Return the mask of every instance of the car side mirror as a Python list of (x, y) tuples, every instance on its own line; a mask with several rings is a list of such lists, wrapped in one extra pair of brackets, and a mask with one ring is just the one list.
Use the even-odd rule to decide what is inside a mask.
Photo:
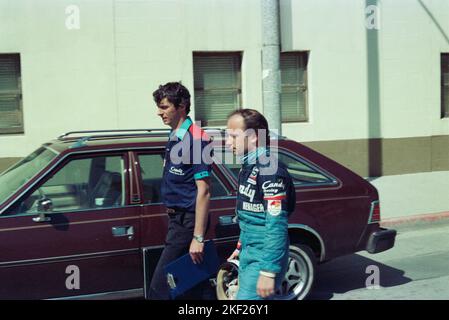
[(47, 198), (43, 198), (38, 201), (38, 207), (37, 205), (38, 211), (38, 216), (33, 218), (34, 223), (35, 222), (47, 222), (51, 221), (51, 218), (46, 216), (46, 213), (53, 211), (53, 205), (51, 200)]

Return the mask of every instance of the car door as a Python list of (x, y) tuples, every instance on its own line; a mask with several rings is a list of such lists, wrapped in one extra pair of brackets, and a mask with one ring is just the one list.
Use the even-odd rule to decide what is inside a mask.
[(76, 297), (89, 298), (105, 298), (118, 296), (142, 295), (142, 261), (140, 251), (140, 212), (138, 207), (129, 206), (129, 189), (128, 159), (127, 154), (118, 152), (114, 153), (77, 154), (66, 158), (53, 170), (48, 173), (10, 207), (0, 218), (0, 299), (31, 299)]
[[(164, 246), (166, 234), (168, 230), (168, 217), (165, 206), (163, 205), (160, 191), (161, 187), (164, 155), (164, 149), (153, 149), (155, 150), (139, 151), (135, 153), (135, 162), (136, 166), (135, 170), (138, 174), (141, 182), (139, 187), (143, 205), (142, 216), (142, 244), (145, 260), (145, 278), (146, 292), (153, 273)], [(222, 174), (218, 167), (214, 164), (212, 169), (211, 186), (212, 193), (211, 198), (209, 216), (210, 223), (206, 238), (214, 240), (219, 256), (223, 262), (232, 252), (236, 245), (239, 233), (238, 225), (235, 223), (225, 226), (220, 225), (219, 221), (221, 216), (233, 216), (235, 211), (235, 194), (233, 194), (229, 182)]]

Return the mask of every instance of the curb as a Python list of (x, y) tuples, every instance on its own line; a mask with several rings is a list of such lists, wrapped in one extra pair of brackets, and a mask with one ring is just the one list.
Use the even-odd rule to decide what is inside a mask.
[(380, 222), (381, 227), (393, 227), (405, 225), (412, 225), (416, 223), (422, 223), (422, 222), (426, 223), (439, 222), (443, 220), (449, 219), (449, 210), (444, 212), (435, 213), (427, 214), (422, 214), (410, 216), (393, 218), (387, 219)]

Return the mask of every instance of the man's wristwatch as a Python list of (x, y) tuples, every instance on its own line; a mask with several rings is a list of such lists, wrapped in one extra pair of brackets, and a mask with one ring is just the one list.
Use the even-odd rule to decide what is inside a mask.
[(196, 241), (200, 243), (204, 243), (204, 237), (201, 235), (194, 235), (193, 237)]

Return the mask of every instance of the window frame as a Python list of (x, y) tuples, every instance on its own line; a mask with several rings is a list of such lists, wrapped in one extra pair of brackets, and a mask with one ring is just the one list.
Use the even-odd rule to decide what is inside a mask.
[[(164, 160), (164, 156), (165, 148), (158, 148), (156, 149), (146, 149), (134, 150), (132, 151), (135, 161), (135, 165), (134, 167), (137, 173), (136, 175), (137, 183), (139, 191), (138, 191), (140, 199), (140, 203), (144, 206), (159, 206), (163, 205), (162, 201), (158, 202), (149, 203), (145, 203), (143, 178), (141, 170), (140, 161), (140, 155), (161, 155)], [(163, 166), (162, 168), (162, 175), (163, 173)], [(162, 176), (161, 179), (162, 181)]]
[[(202, 126), (219, 126), (226, 125), (227, 119), (219, 120), (204, 120), (198, 119), (197, 115), (196, 96), (197, 91), (208, 92), (220, 92), (237, 91), (237, 106), (233, 109), (236, 110), (242, 106), (242, 71), (243, 51), (193, 51), (192, 53), (193, 87), (193, 99), (195, 106), (195, 121), (202, 121)], [(195, 57), (213, 57), (216, 56), (234, 56), (234, 58), (237, 58), (237, 64), (239, 67), (236, 73), (237, 81), (236, 88), (217, 88), (211, 89), (197, 88), (195, 85), (195, 65), (194, 61)], [(233, 110), (229, 111), (232, 112)]]
[(295, 187), (308, 187), (325, 186), (334, 187), (339, 185), (340, 181), (333, 175), (327, 171), (296, 153), (295, 153), (290, 150), (280, 147), (278, 147), (278, 153), (283, 153), (288, 156), (299, 162), (300, 162), (316, 171), (330, 180), (330, 182), (316, 183), (308, 183), (306, 184), (297, 182), (292, 178)]
[[(279, 146), (271, 149), (278, 153), (282, 153), (294, 159), (315, 170), (330, 180), (330, 182), (316, 183), (308, 183), (306, 184), (297, 182), (292, 178), (295, 189), (301, 188), (318, 187), (337, 187), (342, 183), (339, 179), (326, 170), (322, 168), (289, 149)], [(238, 178), (225, 164), (221, 164), (224, 170), (229, 177), (235, 184), (236, 191), (238, 187)]]
[[(20, 53), (0, 53), (0, 56), (14, 56), (15, 63), (17, 68), (18, 72), (17, 78), (18, 86), (16, 90), (0, 90), (0, 97), (4, 95), (7, 96), (9, 95), (14, 96), (18, 99), (18, 118), (19, 126), (14, 127), (10, 127), (4, 128), (0, 127), (0, 135), (7, 134), (19, 134), (24, 133), (24, 118), (23, 109), (22, 86), (22, 75), (21, 60)], [(0, 115), (2, 113), (0, 110)]]
[[(280, 57), (280, 64), (279, 64), (281, 87), (281, 91), (280, 100), (285, 89), (287, 93), (298, 92), (299, 90), (303, 90), (305, 98), (304, 99), (304, 116), (303, 118), (299, 116), (294, 118), (283, 119), (282, 104), (281, 107), (281, 122), (284, 123), (298, 123), (296, 122), (307, 123), (309, 120), (309, 85), (308, 74), (309, 72), (308, 67), (310, 55), (310, 51), (290, 51), (286, 52), (281, 52)], [(304, 80), (303, 84), (290, 84), (282, 85), (282, 74), (281, 61), (283, 56), (295, 56), (299, 59), (302, 59), (301, 55), (304, 55), (305, 65)], [(297, 109), (299, 106), (297, 103)]]
[(11, 214), (7, 214), (13, 207), (30, 196), (70, 162), (74, 160), (79, 160), (97, 157), (121, 156), (124, 162), (124, 167), (125, 171), (123, 174), (124, 178), (125, 200), (123, 205), (112, 207), (104, 207), (59, 211), (47, 213), (50, 216), (71, 213), (79, 213), (96, 211), (101, 210), (113, 210), (122, 209), (130, 206), (129, 197), (129, 189), (130, 181), (128, 171), (129, 173), (129, 159), (127, 153), (121, 150), (106, 150), (108, 151), (94, 152), (90, 151), (86, 153), (80, 152), (69, 154), (62, 158), (51, 168), (42, 174), (40, 178), (38, 179), (6, 207), (4, 211), (0, 214), (0, 218), (8, 218), (28, 216), (34, 216), (38, 215), (38, 212)]
[[(140, 160), (139, 156), (143, 154), (143, 155), (156, 154), (164, 156), (165, 147), (160, 148), (152, 149), (137, 149), (132, 151), (134, 154), (134, 158), (136, 161), (135, 165), (135, 169), (137, 173), (137, 182), (142, 206), (159, 206), (163, 205), (163, 202), (145, 203), (143, 188), (143, 180), (142, 174), (140, 168)], [(221, 179), (221, 170), (218, 165), (214, 161), (211, 166), (211, 173), (219, 182), (227, 194), (228, 195), (222, 196), (211, 196), (210, 201), (217, 201), (230, 198), (235, 198), (235, 195), (233, 195), (233, 190), (232, 186), (224, 175), (223, 175)]]

